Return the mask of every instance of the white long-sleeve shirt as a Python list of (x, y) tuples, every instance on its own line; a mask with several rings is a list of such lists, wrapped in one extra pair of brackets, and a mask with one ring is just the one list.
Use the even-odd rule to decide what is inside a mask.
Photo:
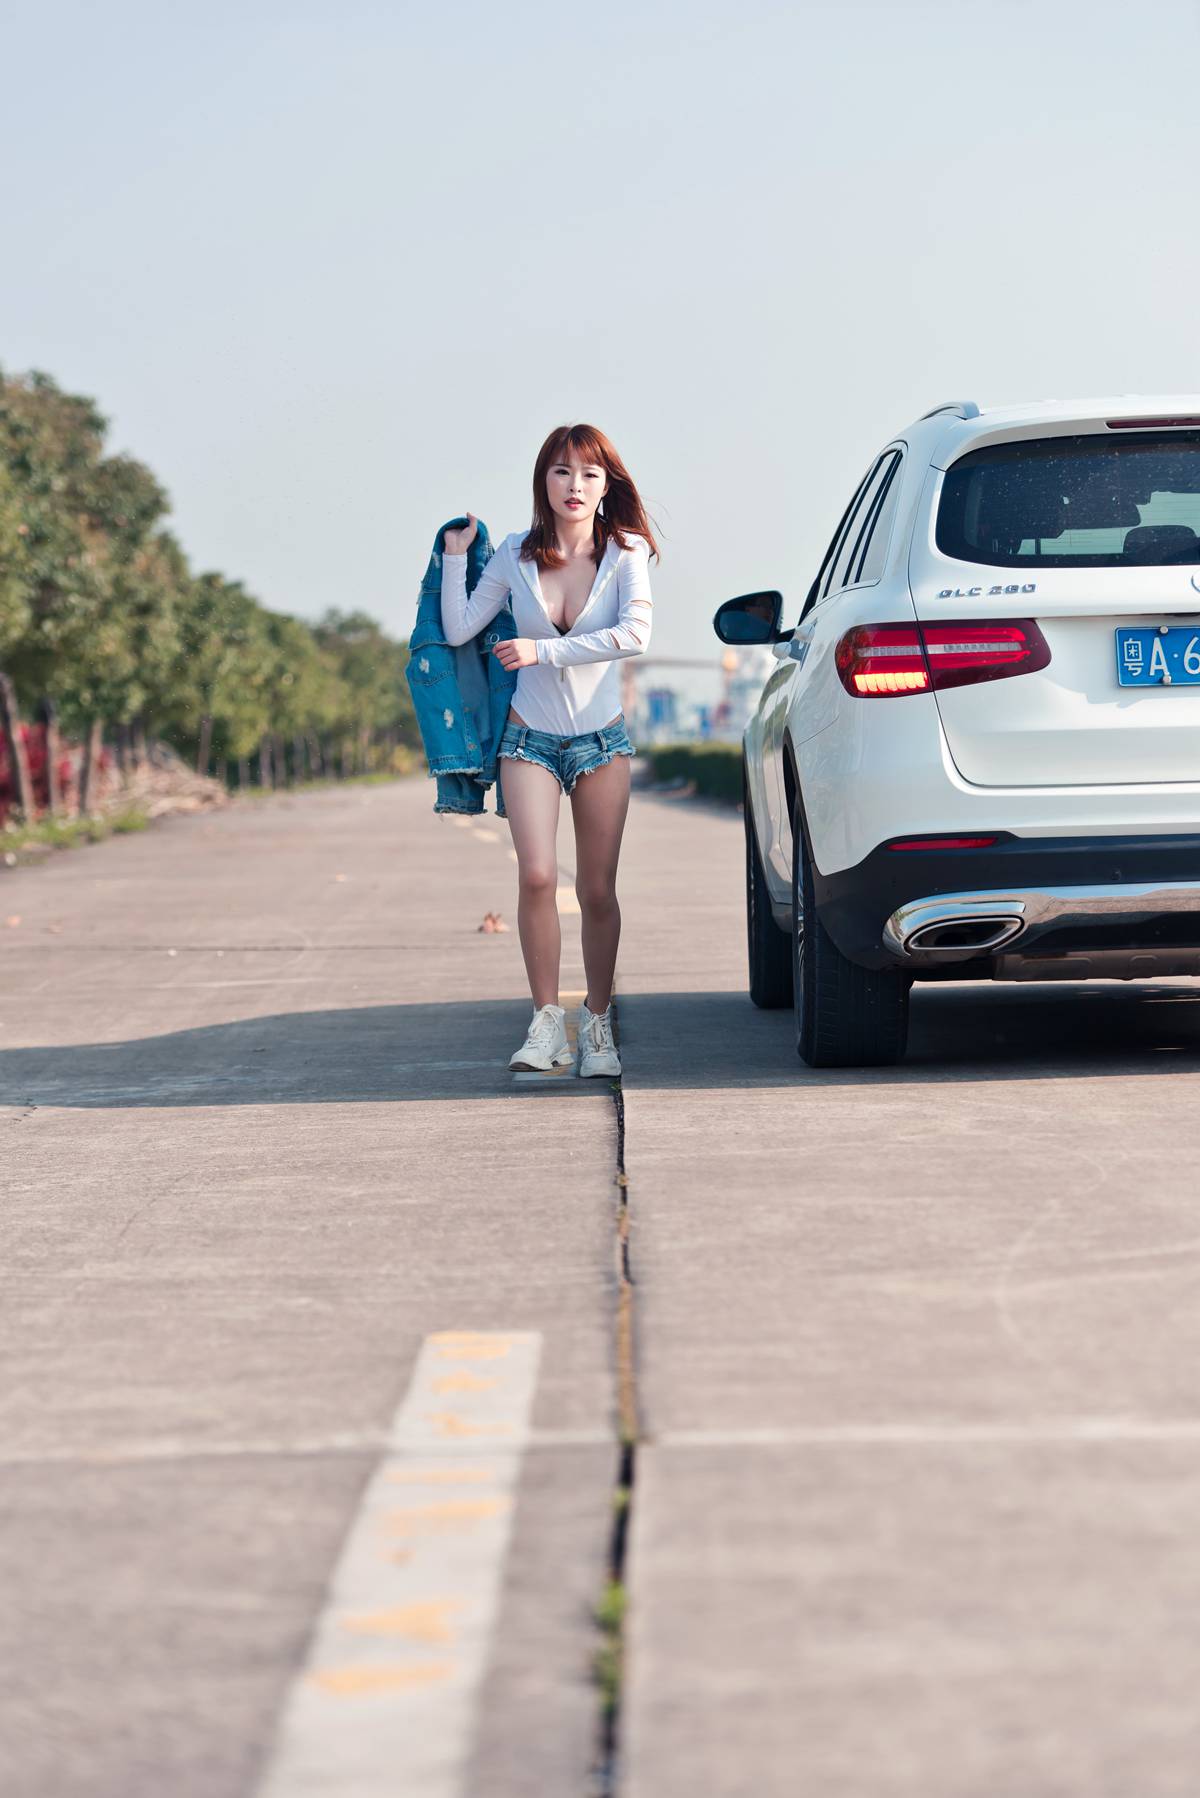
[(512, 706), (531, 727), (559, 735), (577, 735), (610, 723), (622, 710), (617, 660), (644, 653), (650, 641), (652, 609), (648, 567), (650, 548), (644, 537), (633, 536), (627, 550), (610, 537), (584, 608), (567, 633), (559, 633), (546, 606), (535, 561), (520, 561), (519, 552), (528, 531), (507, 535), (497, 547), (469, 598), (466, 591), (467, 553), (443, 554), (441, 596), (443, 630), (450, 644), (464, 644), (497, 615), (510, 595), (518, 636), (535, 640), (538, 664), (519, 668)]

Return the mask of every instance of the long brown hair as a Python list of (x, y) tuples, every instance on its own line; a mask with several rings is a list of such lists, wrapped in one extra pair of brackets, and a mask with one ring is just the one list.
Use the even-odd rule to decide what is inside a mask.
[(622, 548), (628, 548), (627, 533), (635, 533), (647, 539), (654, 557), (661, 559), (640, 495), (614, 446), (596, 427), (586, 424), (558, 426), (548, 435), (539, 452), (533, 476), (533, 522), (521, 549), (521, 559), (536, 561), (539, 570), (564, 566), (567, 559), (557, 547), (554, 515), (547, 496), (545, 476), (573, 450), (584, 462), (604, 467), (609, 487), (594, 517), (594, 555), (598, 565), (612, 536)]

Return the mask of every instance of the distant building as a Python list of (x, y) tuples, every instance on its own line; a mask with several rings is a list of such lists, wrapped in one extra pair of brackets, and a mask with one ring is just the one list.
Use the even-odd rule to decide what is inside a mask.
[(746, 725), (756, 708), (766, 681), (779, 663), (768, 645), (756, 644), (727, 648), (722, 660), (726, 672), (723, 699), (714, 722), (714, 735), (740, 741)]
[(654, 687), (646, 690), (643, 701), (644, 709), (641, 729), (648, 740), (661, 742), (670, 739), (678, 734), (678, 696), (675, 689), (668, 687)]

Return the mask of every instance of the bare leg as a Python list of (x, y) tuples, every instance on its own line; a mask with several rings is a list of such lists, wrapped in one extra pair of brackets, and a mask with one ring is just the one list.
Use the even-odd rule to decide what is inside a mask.
[(546, 768), (525, 760), (504, 756), (498, 760), (498, 775), (519, 869), (518, 929), (535, 1010), (546, 1004), (557, 1004), (561, 947), (561, 929), (556, 900), (558, 873), (556, 840), (562, 791), (557, 780)]
[(631, 777), (630, 757), (622, 755), (577, 779), (571, 798), (576, 845), (576, 890), (581, 910), (581, 943), (587, 982), (586, 1006), (595, 1014), (604, 1013), (610, 1001), (622, 920), (615, 890), (617, 864), (629, 800)]

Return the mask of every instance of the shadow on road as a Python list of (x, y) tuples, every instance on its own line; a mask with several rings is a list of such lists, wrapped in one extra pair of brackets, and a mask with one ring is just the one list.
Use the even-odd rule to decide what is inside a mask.
[(630, 1083), (663, 1087), (876, 1084), (1145, 1075), (1176, 1072), (1200, 1053), (1200, 983), (1161, 985), (1146, 982), (1125, 987), (1112, 983), (1024, 986), (982, 983), (913, 989), (909, 1049), (905, 1063), (890, 1068), (811, 1070), (798, 1060), (792, 1011), (759, 1011), (743, 993), (639, 994), (620, 998), (624, 1063)]
[[(625, 1077), (637, 1085), (686, 1090), (772, 1086), (908, 1083), (1165, 1074), (1191, 1065), (1200, 1048), (1200, 985), (1096, 984), (1063, 987), (986, 985), (915, 989), (908, 1059), (896, 1068), (811, 1071), (796, 1057), (792, 1011), (760, 1011), (740, 992), (647, 993), (617, 996)], [(87, 1108), (425, 1101), (609, 1091), (607, 1081), (580, 1082), (572, 1073), (515, 1081), (506, 1063), (526, 1021), (526, 1001), (474, 1001), (274, 1014), (123, 1042), (11, 1049), (0, 1052), (0, 1104)]]
[(360, 1007), (273, 1014), (120, 1042), (14, 1048), (0, 1051), (0, 1105), (105, 1108), (272, 1105), (516, 1098), (547, 1093), (611, 1094), (611, 1081), (577, 1079), (572, 1069), (516, 1079), (506, 1065), (529, 1020), (529, 1001), (464, 1002)]

